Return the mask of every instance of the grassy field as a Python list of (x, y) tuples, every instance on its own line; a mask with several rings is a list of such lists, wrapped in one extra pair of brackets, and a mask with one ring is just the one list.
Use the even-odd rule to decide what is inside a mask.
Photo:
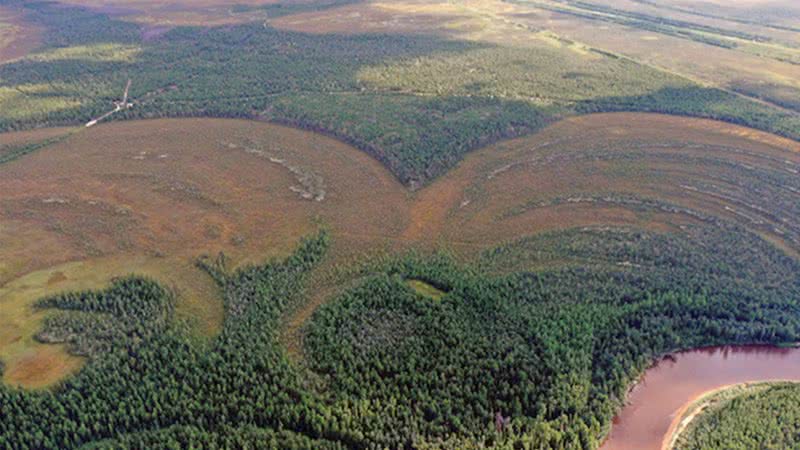
[[(559, 2), (537, 3), (524, 3), (534, 8), (546, 6), (541, 15), (529, 20), (529, 26), (547, 28), (566, 38), (628, 56), (649, 65), (663, 69), (709, 85), (716, 86), (797, 110), (796, 100), (800, 87), (797, 82), (798, 77), (796, 33), (790, 33), (789, 38), (764, 36), (761, 29), (750, 30), (752, 37), (746, 39), (722, 36), (722, 42), (731, 44), (716, 45), (702, 40), (707, 36), (721, 36), (710, 32), (701, 33), (702, 38), (696, 39), (657, 28), (639, 27), (627, 22), (614, 20), (606, 15), (597, 15), (589, 4), (580, 3), (584, 9), (574, 6), (566, 7)], [(741, 29), (738, 23), (715, 24), (717, 33), (734, 33)], [(669, 17), (673, 16), (670, 11), (658, 10), (647, 13)], [(681, 16), (699, 27), (708, 26), (698, 22), (696, 17), (686, 18)], [(625, 14), (627, 10), (614, 8), (619, 13)], [(645, 14), (632, 9), (630, 14)]]
[(423, 296), (430, 298), (434, 300), (440, 300), (447, 293), (430, 284), (420, 280), (416, 280), (412, 279), (407, 281), (407, 285), (416, 292)]
[[(740, 224), (794, 254), (800, 249), (796, 174), (800, 164), (800, 144), (765, 133), (717, 122), (659, 115), (618, 113), (593, 115), (565, 120), (529, 137), (512, 140), (473, 153), (455, 169), (421, 191), (410, 192), (370, 156), (337, 141), (308, 132), (249, 121), (198, 119), (138, 121), (97, 126), (0, 166), (0, 216), (1, 282), (16, 294), (8, 299), (7, 320), (20, 330), (4, 339), (12, 348), (0, 351), (7, 364), (6, 381), (34, 386), (44, 384), (16, 365), (24, 357), (30, 359), (36, 347), (31, 338), (41, 315), (30, 316), (29, 304), (44, 293), (103, 286), (113, 277), (133, 272), (149, 275), (178, 293), (178, 313), (193, 322), (201, 335), (213, 335), (221, 324), (221, 305), (212, 281), (193, 265), (197, 257), (224, 253), (233, 266), (283, 254), (302, 236), (323, 225), (331, 230), (334, 244), (330, 255), (312, 277), (315, 295), (286, 319), (285, 344), (297, 351), (298, 333), (315, 309), (347, 275), (336, 270), (374, 255), (406, 249), (443, 248), (469, 259), (488, 248), (523, 236), (570, 227), (603, 225), (632, 226), (663, 232), (680, 232), (682, 225), (723, 221)], [(60, 129), (3, 134), (0, 143), (17, 144), (65, 133)], [(53, 373), (45, 378), (52, 381), (76, 366), (64, 363), (47, 351)]]

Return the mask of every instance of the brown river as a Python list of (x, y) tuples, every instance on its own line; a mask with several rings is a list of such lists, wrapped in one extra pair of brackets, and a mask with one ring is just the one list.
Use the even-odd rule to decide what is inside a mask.
[(729, 385), (747, 382), (778, 380), (800, 380), (800, 348), (780, 348), (765, 346), (727, 346), (697, 349), (676, 353), (663, 358), (647, 371), (637, 385), (629, 392), (628, 403), (614, 420), (610, 435), (600, 450), (659, 450), (665, 444), (673, 424), (682, 409), (706, 392)]

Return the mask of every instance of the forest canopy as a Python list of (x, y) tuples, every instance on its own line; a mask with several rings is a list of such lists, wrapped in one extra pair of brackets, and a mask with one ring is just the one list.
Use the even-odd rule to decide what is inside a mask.
[[(226, 317), (223, 332), (210, 343), (196, 342), (170, 315), (170, 295), (151, 282), (134, 277), (118, 281), (105, 291), (65, 294), (40, 301), (40, 306), (68, 310), (47, 323), (42, 336), (70, 336), (74, 351), (92, 356), (90, 364), (53, 391), (36, 392), (0, 387), (0, 445), (12, 448), (63, 448), (91, 444), (128, 448), (170, 444), (184, 447), (205, 440), (219, 446), (259, 441), (272, 443), (263, 448), (461, 448), (480, 445), (514, 448), (595, 448), (602, 439), (630, 384), (656, 355), (700, 345), (731, 343), (778, 343), (798, 340), (800, 329), (800, 268), (797, 262), (743, 229), (697, 226), (682, 234), (662, 234), (632, 229), (576, 229), (524, 239), (489, 251), (472, 265), (462, 265), (446, 255), (409, 254), (365, 267), (362, 281), (319, 309), (311, 321), (306, 340), (307, 366), (291, 363), (277, 336), (282, 311), (303, 295), (304, 278), (323, 256), (329, 239), (326, 232), (305, 240), (290, 258), (231, 272), (212, 261), (203, 264), (224, 290)], [(406, 280), (424, 281), (444, 294), (438, 301), (413, 289)], [(92, 317), (130, 324), (126, 333), (103, 333), (105, 322)], [(558, 268), (525, 270), (553, 257), (569, 262)], [(494, 427), (498, 413), (509, 420), (502, 432)]]

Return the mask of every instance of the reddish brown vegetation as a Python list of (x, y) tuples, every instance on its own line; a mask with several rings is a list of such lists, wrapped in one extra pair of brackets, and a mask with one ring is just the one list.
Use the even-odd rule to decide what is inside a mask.
[(21, 9), (8, 6), (0, 6), (0, 63), (23, 57), (40, 45), (40, 29), (24, 21), (23, 12)]
[[(625, 203), (578, 201), (582, 198), (609, 193), (651, 199), (749, 224), (729, 209), (745, 207), (700, 191), (688, 191), (679, 180), (715, 181), (725, 166), (697, 164), (697, 155), (758, 168), (786, 163), (788, 169), (800, 165), (800, 143), (720, 122), (646, 114), (599, 114), (565, 120), (531, 136), (505, 142), (472, 153), (458, 167), (424, 189), (411, 194), (372, 158), (350, 146), (309, 132), (250, 121), (200, 119), (143, 121), (107, 124), (72, 135), (67, 140), (0, 167), (0, 261), (0, 278), (3, 282), (72, 261), (83, 261), (81, 267), (50, 271), (35, 280), (45, 288), (29, 290), (28, 298), (44, 291), (71, 287), (86, 277), (101, 285), (112, 276), (135, 271), (153, 276), (179, 292), (179, 308), (186, 317), (195, 317), (205, 333), (214, 333), (223, 314), (214, 285), (192, 265), (197, 256), (222, 252), (238, 263), (256, 261), (291, 250), (299, 238), (324, 224), (331, 230), (334, 246), (322, 269), (314, 275), (311, 299), (287, 320), (286, 344), (296, 350), (297, 330), (336, 287), (329, 274), (365, 255), (408, 248), (448, 248), (466, 257), (504, 241), (548, 230), (588, 225), (627, 225), (672, 232), (698, 218), (680, 211), (643, 211)], [(0, 143), (31, 139), (43, 131), (0, 136)], [(577, 200), (536, 206), (539, 201), (573, 196)], [(757, 227), (752, 229), (782, 243), (785, 237)]]

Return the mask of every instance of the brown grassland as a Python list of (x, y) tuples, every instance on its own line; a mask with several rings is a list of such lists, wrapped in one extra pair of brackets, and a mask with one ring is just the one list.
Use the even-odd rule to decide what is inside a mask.
[[(48, 386), (82, 364), (58, 347), (39, 345), (33, 338), (43, 318), (30, 304), (50, 292), (104, 286), (112, 277), (133, 273), (149, 275), (177, 293), (179, 315), (193, 323), (199, 335), (214, 335), (224, 315), (216, 286), (194, 264), (198, 257), (223, 252), (236, 266), (289, 252), (300, 237), (323, 226), (331, 231), (334, 245), (325, 263), (313, 275), (309, 299), (286, 318), (283, 340), (293, 354), (299, 351), (300, 329), (318, 306), (347, 279), (336, 270), (385, 253), (410, 249), (445, 249), (464, 259), (508, 240), (549, 230), (594, 225), (620, 225), (679, 232), (682, 225), (721, 216), (753, 230), (791, 252), (798, 251), (798, 224), (787, 223), (778, 211), (764, 209), (754, 197), (765, 193), (752, 187), (761, 173), (796, 175), (800, 169), (800, 143), (720, 122), (649, 114), (595, 114), (563, 120), (534, 135), (507, 141), (471, 153), (458, 167), (420, 191), (410, 192), (376, 161), (348, 145), (313, 133), (255, 121), (203, 119), (176, 119), (110, 123), (72, 134), (69, 138), (0, 167), (0, 331), (0, 358), (7, 363), (4, 382), (31, 387)], [(0, 145), (50, 136), (65, 130), (42, 130), (0, 135)], [(798, 192), (766, 192), (776, 198), (770, 205), (796, 201)]]
[[(329, 138), (288, 128), (254, 122), (215, 120), (167, 120), (110, 124), (73, 135), (65, 141), (0, 167), (0, 262), (0, 285), (10, 293), (0, 296), (2, 306), (0, 356), (7, 364), (6, 381), (12, 384), (43, 385), (60, 377), (67, 366), (51, 351), (44, 353), (30, 340), (38, 325), (29, 320), (41, 317), (30, 312), (30, 301), (47, 293), (104, 285), (114, 276), (135, 272), (152, 276), (177, 292), (181, 316), (192, 318), (202, 333), (212, 335), (221, 323), (222, 308), (214, 283), (193, 265), (198, 256), (223, 252), (236, 264), (255, 262), (289, 252), (300, 237), (313, 232), (322, 222), (338, 235), (342, 253), (355, 252), (387, 235), (398, 234), (404, 225), (403, 208), (407, 193), (382, 166), (363, 153)], [(0, 143), (20, 139), (15, 133), (0, 137)], [(35, 371), (22, 370), (30, 365)]]
[(0, 63), (2, 63), (25, 56), (39, 45), (41, 30), (34, 26), (24, 22), (22, 11), (18, 8), (0, 5)]

